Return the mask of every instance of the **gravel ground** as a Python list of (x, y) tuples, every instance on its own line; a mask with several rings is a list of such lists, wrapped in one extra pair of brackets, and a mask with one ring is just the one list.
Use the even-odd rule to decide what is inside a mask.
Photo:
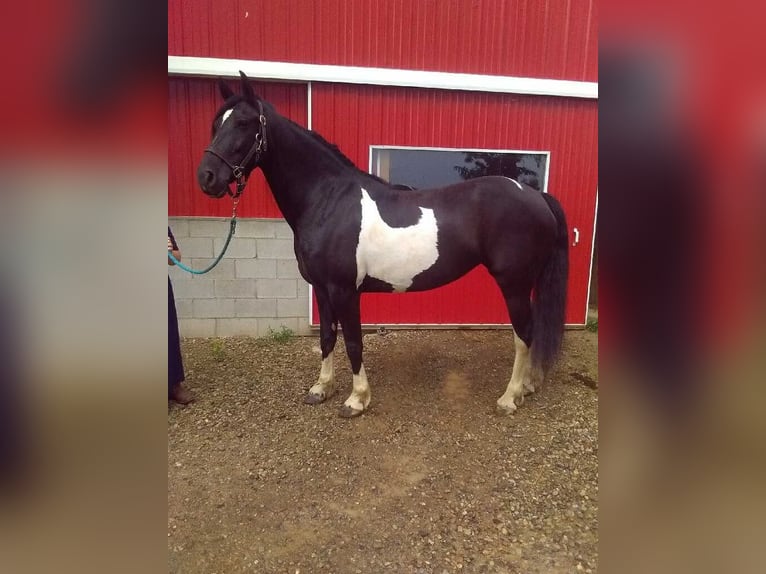
[(511, 417), (495, 415), (495, 402), (504, 391), (512, 367), (513, 345), (509, 331), (402, 331), (365, 335), (365, 366), (372, 389), (371, 410), (353, 420), (341, 419), (336, 413), (350, 391), (351, 373), (340, 339), (336, 354), (336, 376), (343, 389), (321, 406), (303, 405), (304, 394), (318, 376), (320, 359), (317, 337), (295, 338), (283, 343), (265, 339), (187, 339), (183, 343), (188, 385), (198, 400), (187, 407), (168, 406), (168, 543), (170, 572), (357, 573), (396, 572), (414, 573), (473, 572), (545, 573), (596, 572), (597, 563), (598, 432), (597, 335), (584, 331), (567, 331), (562, 358), (542, 388)]

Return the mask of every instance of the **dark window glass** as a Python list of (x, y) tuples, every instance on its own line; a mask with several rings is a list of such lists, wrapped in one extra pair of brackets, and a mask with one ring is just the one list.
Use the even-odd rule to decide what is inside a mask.
[(372, 148), (372, 172), (394, 184), (407, 185), (416, 188), (439, 187), (482, 176), (497, 175), (508, 177), (542, 191), (546, 191), (546, 180), (548, 154), (539, 152), (473, 151), (388, 148)]

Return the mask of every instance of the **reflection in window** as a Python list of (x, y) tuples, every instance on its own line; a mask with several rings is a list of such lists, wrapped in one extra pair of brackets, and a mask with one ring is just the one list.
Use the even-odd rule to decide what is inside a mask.
[(477, 177), (492, 175), (498, 175), (508, 177), (542, 191), (546, 190), (546, 179), (549, 156), (547, 152), (506, 151), (399, 148), (372, 147), (372, 172), (393, 184), (405, 185), (417, 188), (441, 187)]

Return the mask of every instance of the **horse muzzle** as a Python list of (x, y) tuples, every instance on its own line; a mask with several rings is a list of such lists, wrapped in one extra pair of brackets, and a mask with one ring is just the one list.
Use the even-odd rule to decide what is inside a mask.
[(227, 194), (230, 182), (228, 182), (216, 176), (216, 175), (212, 170), (200, 168), (197, 175), (198, 183), (203, 192), (207, 195), (216, 198), (220, 198)]

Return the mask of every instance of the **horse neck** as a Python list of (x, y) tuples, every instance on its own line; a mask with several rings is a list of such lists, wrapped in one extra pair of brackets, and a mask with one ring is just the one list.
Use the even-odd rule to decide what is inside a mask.
[(277, 203), (287, 221), (293, 228), (302, 215), (311, 205), (310, 189), (315, 188), (318, 179), (335, 177), (349, 170), (326, 148), (307, 134), (305, 129), (275, 114), (268, 118), (267, 150), (261, 165), (262, 170)]

